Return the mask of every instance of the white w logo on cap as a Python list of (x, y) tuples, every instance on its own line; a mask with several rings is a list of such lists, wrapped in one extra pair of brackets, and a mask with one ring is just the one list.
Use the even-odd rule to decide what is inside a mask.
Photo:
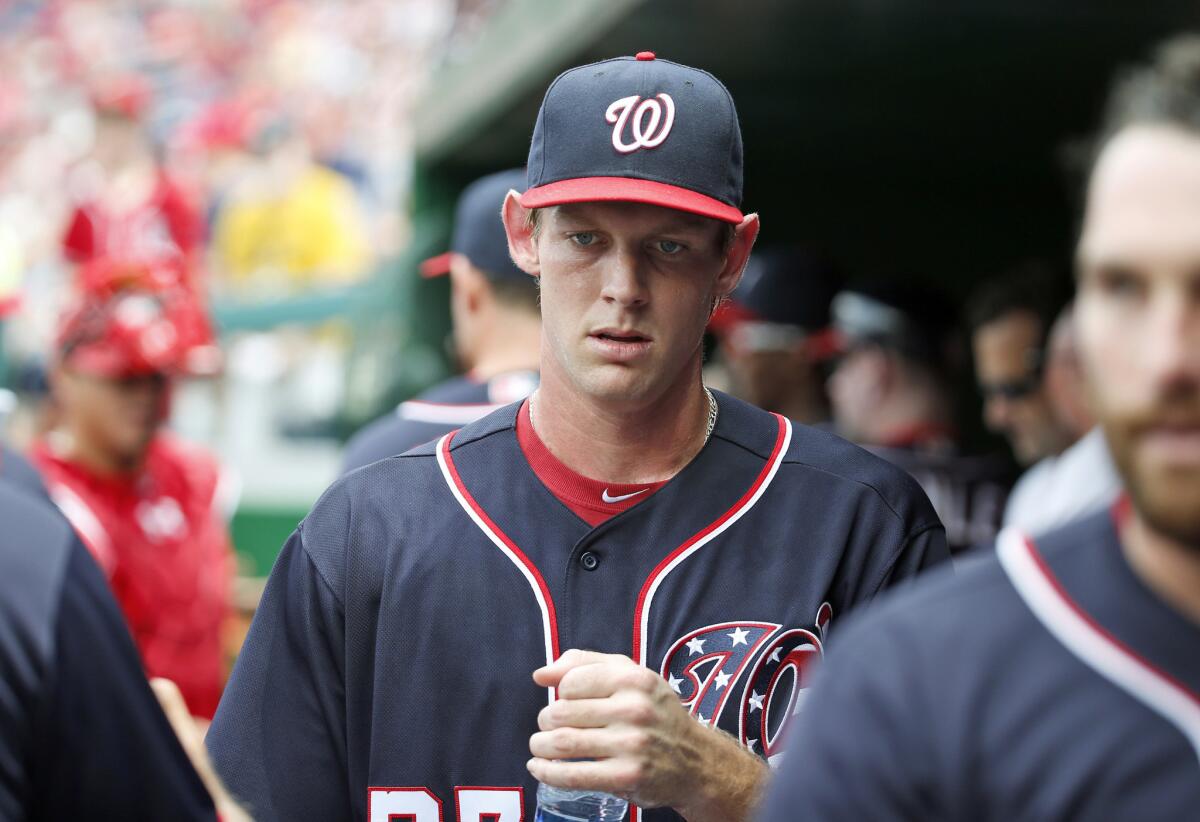
[[(675, 105), (671, 97), (665, 92), (644, 100), (637, 95), (621, 98), (611, 104), (606, 111), (606, 121), (614, 126), (611, 143), (618, 152), (630, 153), (641, 148), (651, 149), (661, 145), (670, 133), (674, 121)], [(633, 141), (628, 143), (624, 142), (624, 133), (632, 115), (631, 125)], [(662, 112), (665, 104), (665, 118)]]

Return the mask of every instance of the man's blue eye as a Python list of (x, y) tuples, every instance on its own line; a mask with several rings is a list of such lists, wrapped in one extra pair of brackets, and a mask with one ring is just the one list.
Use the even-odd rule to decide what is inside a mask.
[(677, 242), (668, 240), (659, 241), (659, 247), (661, 251), (667, 254), (675, 254), (684, 249), (683, 245)]
[(595, 234), (588, 232), (581, 232), (570, 235), (575, 243), (581, 246), (589, 246), (595, 241)]

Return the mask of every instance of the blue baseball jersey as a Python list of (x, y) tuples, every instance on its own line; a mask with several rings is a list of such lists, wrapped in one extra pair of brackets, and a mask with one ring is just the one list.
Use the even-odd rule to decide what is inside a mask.
[[(534, 819), (536, 784), (525, 768), (539, 711), (554, 695), (532, 683), (531, 672), (572, 647), (623, 654), (661, 673), (698, 721), (718, 726), (761, 755), (774, 758), (830, 623), (885, 588), (948, 556), (943, 530), (924, 494), (906, 473), (846, 442), (718, 394), (720, 411), (712, 437), (695, 458), (652, 497), (592, 528), (542, 486), (520, 449), (514, 428), (519, 406), (513, 404), (439, 441), (352, 472), (328, 489), (282, 550), (207, 739), (219, 773), (261, 822), (298, 819), (436, 822), (515, 822)], [(632, 820), (678, 820), (674, 811), (633, 809)]]
[(214, 807), (149, 687), (130, 634), (102, 574), (65, 519), (49, 505), (0, 482), (0, 672), (0, 820), (216, 820)]
[(6, 482), (40, 498), (49, 501), (49, 495), (46, 487), (37, 469), (20, 454), (5, 443), (0, 442), (0, 482)]
[(518, 371), (498, 375), (485, 382), (465, 375), (452, 378), (429, 389), (413, 400), (402, 402), (394, 412), (374, 421), (355, 434), (348, 442), (343, 457), (342, 474), (379, 460), (400, 454), (473, 422), (506, 405), (525, 398), (537, 387), (539, 380), (537, 371)]
[(1136, 577), (1124, 558), (1112, 516), (1105, 510), (1033, 542), (1013, 531), (1001, 532), (995, 554), (958, 564), (955, 577), (936, 576), (870, 609), (837, 638), (793, 732), (792, 746), (807, 753), (785, 763), (763, 816), (764, 822), (892, 820), (1030, 820), (1128, 820), (1172, 822), (1200, 817), (1200, 627), (1166, 605)]

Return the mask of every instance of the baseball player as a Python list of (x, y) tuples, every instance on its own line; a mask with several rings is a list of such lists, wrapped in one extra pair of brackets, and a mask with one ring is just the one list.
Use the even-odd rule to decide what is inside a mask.
[(349, 441), (343, 461), (343, 472), (398, 454), (474, 421), (507, 404), (524, 398), (536, 388), (540, 331), (536, 282), (513, 264), (499, 211), (508, 190), (524, 188), (525, 169), (513, 169), (480, 178), (465, 189), (457, 202), (452, 251), (426, 261), (420, 270), (424, 277), (451, 276), (451, 305), (456, 353), (468, 372), (433, 387), (414, 399), (401, 403), (395, 412), (367, 426)]
[(741, 212), (742, 149), (734, 105), (724, 86), (708, 73), (643, 54), (568, 70), (549, 87), (534, 129), (526, 189), (505, 199), (504, 218), (512, 258), (540, 284), (542, 311), (541, 383), (537, 393), (429, 444), (351, 473), (330, 488), (283, 548), (207, 740), (219, 773), (261, 819), (515, 821), (534, 817), (536, 782), (629, 795), (635, 820), (744, 820), (756, 801), (801, 693), (830, 622), (891, 585), (948, 556), (943, 531), (925, 496), (907, 475), (848, 443), (706, 389), (700, 379), (703, 332), (717, 303), (735, 288), (758, 230), (758, 216)]
[(3, 672), (4, 697), (0, 704), (0, 817), (6, 820), (216, 820), (213, 803), (176, 738), (148, 684), (121, 615), (99, 569), (65, 521), (51, 508), (0, 482), (0, 638), (0, 668)]
[(175, 680), (197, 717), (213, 716), (224, 680), (220, 631), (227, 611), (232, 555), (228, 533), (216, 505), (219, 470), (214, 459), (201, 449), (182, 443), (162, 430), (168, 409), (170, 380), (198, 360), (212, 360), (205, 316), (175, 272), (103, 260), (81, 271), (82, 295), (61, 321), (51, 387), (62, 424), (33, 445), (31, 456), (47, 481), (51, 494), (106, 573), (128, 621), (149, 674)]
[(831, 416), (826, 388), (826, 367), (835, 351), (835, 338), (830, 325), (830, 302), (841, 286), (841, 274), (821, 257), (797, 247), (780, 247), (754, 251), (739, 286), (716, 313), (709, 327), (719, 335), (722, 359), (727, 366), (736, 395), (764, 409), (780, 413), (798, 424), (828, 424)]
[(923, 487), (944, 526), (952, 555), (996, 538), (1012, 478), (1005, 460), (990, 456), (965, 455), (958, 451), (952, 385), (957, 371), (951, 343), (953, 314), (938, 292), (896, 279), (861, 284), (837, 294), (832, 303), (833, 324), (841, 351), (828, 383), (838, 432), (909, 473)]
[(1154, 65), (1128, 77), (1117, 88), (1089, 186), (1079, 246), (1076, 312), (1080, 347), (1093, 405), (1128, 491), (1128, 501), (1036, 538), (1006, 528), (992, 555), (882, 605), (840, 638), (806, 704), (793, 738), (813, 755), (787, 762), (764, 819), (771, 820), (1195, 820), (1200, 801), (1200, 37), (1170, 44)]

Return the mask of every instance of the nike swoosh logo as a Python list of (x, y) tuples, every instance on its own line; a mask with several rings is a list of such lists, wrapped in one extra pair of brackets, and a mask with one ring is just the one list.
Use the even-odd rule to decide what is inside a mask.
[(602, 500), (606, 503), (615, 503), (623, 501), (639, 495), (650, 489), (643, 489), (628, 494), (615, 496), (610, 496), (606, 487), (602, 494)]

